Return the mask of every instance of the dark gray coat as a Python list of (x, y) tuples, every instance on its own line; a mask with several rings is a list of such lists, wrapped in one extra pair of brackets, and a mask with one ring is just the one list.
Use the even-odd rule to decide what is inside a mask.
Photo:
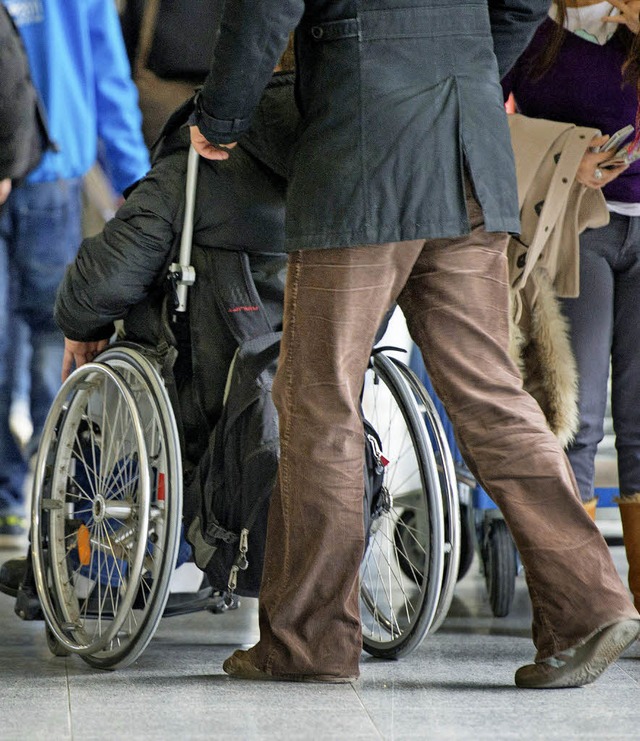
[(16, 180), (24, 177), (37, 165), (46, 147), (50, 145), (38, 96), (31, 79), (28, 60), (20, 35), (4, 5), (0, 4), (0, 179), (10, 178)]
[(290, 31), (300, 22), (296, 34), (298, 62), (298, 99), (303, 119), (290, 179), (287, 208), (287, 249), (326, 247), (461, 235), (470, 230), (463, 195), (463, 169), (468, 165), (489, 231), (519, 231), (514, 166), (499, 80), (521, 52), (547, 11), (549, 0), (260, 0), (235, 0), (227, 4), (211, 72), (200, 97), (195, 122), (212, 142), (235, 141), (248, 126), (249, 118)]

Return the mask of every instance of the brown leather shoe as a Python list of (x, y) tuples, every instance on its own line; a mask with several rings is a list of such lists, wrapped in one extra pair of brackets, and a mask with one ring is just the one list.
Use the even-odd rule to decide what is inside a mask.
[(230, 676), (241, 679), (267, 681), (285, 681), (315, 683), (348, 683), (356, 681), (357, 677), (342, 677), (333, 675), (311, 674), (290, 674), (274, 675), (257, 668), (250, 660), (248, 650), (237, 650), (223, 662), (223, 670)]

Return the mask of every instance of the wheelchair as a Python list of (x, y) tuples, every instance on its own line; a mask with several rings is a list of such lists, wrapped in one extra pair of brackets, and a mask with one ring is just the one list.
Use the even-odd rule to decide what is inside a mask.
[[(38, 450), (33, 477), (31, 555), (36, 587), (46, 624), (47, 643), (55, 655), (77, 654), (92, 667), (104, 669), (124, 668), (139, 658), (152, 639), (166, 606), (181, 541), (183, 482), (183, 462), (175, 396), (169, 393), (169, 379), (157, 348), (116, 341), (91, 362), (75, 370), (63, 384), (48, 414)], [(362, 415), (381, 485), (365, 504), (366, 548), (360, 570), (360, 600), (364, 650), (373, 656), (392, 659), (408, 654), (441, 625), (449, 609), (458, 572), (460, 552), (460, 522), (455, 471), (445, 432), (433, 403), (415, 374), (387, 347), (373, 349), (362, 393)], [(190, 234), (186, 217), (180, 252), (177, 312), (186, 304), (186, 287), (194, 280), (189, 264)], [(195, 185), (197, 155), (191, 150), (187, 180), (187, 206)]]

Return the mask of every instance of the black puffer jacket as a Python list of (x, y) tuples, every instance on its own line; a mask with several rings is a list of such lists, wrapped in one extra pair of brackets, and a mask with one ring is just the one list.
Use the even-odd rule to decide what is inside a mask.
[[(197, 278), (188, 295), (188, 337), (182, 339), (192, 352), (180, 352), (175, 375), (179, 384), (180, 404), (187, 440), (196, 441), (186, 457), (195, 462), (199, 456), (198, 441), (207, 441), (201, 430), (212, 427), (220, 413), (226, 376), (236, 344), (213, 301), (208, 277), (216, 268), (216, 255), (222, 249), (248, 251), (253, 278), (274, 331), (281, 328), (286, 255), (282, 252), (284, 241), (284, 200), (288, 159), (298, 121), (293, 95), (293, 74), (275, 75), (255, 113), (252, 130), (226, 162), (212, 162), (201, 158), (195, 207), (192, 261)], [(170, 118), (149, 174), (133, 187), (124, 204), (99, 235), (83, 240), (76, 259), (68, 268), (56, 296), (55, 319), (67, 338), (85, 341), (111, 337), (116, 319), (124, 319), (126, 339), (154, 345), (167, 337), (161, 321), (168, 266), (176, 257), (184, 215), (184, 190), (189, 141), (188, 130), (182, 126), (193, 106), (189, 101)]]
[(43, 152), (49, 143), (37, 93), (31, 81), (27, 56), (18, 31), (5, 7), (0, 2), (0, 180), (8, 178), (15, 180), (23, 178), (37, 165)]
[[(55, 320), (69, 339), (88, 341), (107, 338), (113, 333), (113, 321), (126, 317), (132, 307), (146, 299), (153, 289), (164, 282), (168, 265), (174, 257), (176, 241), (181, 231), (184, 214), (184, 188), (189, 141), (187, 129), (180, 127), (167, 134), (150, 171), (129, 193), (126, 201), (98, 235), (83, 240), (76, 259), (68, 268), (59, 289), (55, 309)], [(194, 217), (194, 256), (200, 249), (217, 248), (246, 250), (251, 253), (281, 253), (283, 244), (284, 197), (287, 160), (298, 119), (293, 97), (293, 75), (275, 75), (254, 117), (254, 125), (240, 146), (226, 162), (214, 162), (201, 159)], [(187, 104), (168, 122), (171, 129), (188, 116)]]

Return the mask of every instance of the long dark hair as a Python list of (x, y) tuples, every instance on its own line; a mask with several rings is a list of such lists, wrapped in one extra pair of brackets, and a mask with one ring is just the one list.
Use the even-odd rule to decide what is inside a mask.
[[(557, 10), (556, 22), (549, 43), (543, 49), (540, 54), (534, 62), (536, 68), (532, 70), (534, 78), (539, 79), (545, 75), (554, 63), (563, 44), (567, 33), (565, 26), (567, 18), (567, 9), (566, 0), (553, 0)], [(624, 82), (630, 83), (635, 87), (640, 100), (640, 35), (632, 33), (626, 26), (621, 25), (616, 31), (626, 51), (626, 58), (621, 69)]]

